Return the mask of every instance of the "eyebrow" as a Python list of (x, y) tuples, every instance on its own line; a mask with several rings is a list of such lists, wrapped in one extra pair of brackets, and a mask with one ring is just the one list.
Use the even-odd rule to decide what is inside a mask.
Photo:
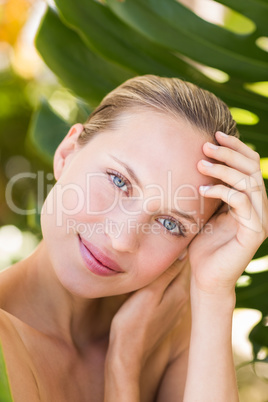
[(118, 163), (125, 168), (129, 175), (135, 182), (139, 187), (142, 187), (141, 183), (136, 174), (135, 173), (132, 168), (130, 168), (127, 164), (120, 160), (116, 157), (110, 154), (109, 155), (110, 157)]
[(193, 216), (184, 212), (179, 211), (174, 209), (171, 209), (170, 212), (173, 213), (173, 214), (178, 216), (178, 217), (186, 219), (196, 224), (197, 224), (196, 220), (193, 217)]
[[(130, 167), (125, 163), (116, 157), (110, 154), (109, 155), (110, 157), (118, 163), (125, 168), (129, 175), (136, 183), (139, 187), (142, 187), (141, 183), (137, 176), (131, 167)], [(193, 216), (184, 212), (179, 211), (175, 209), (171, 209), (170, 212), (177, 216), (181, 218), (187, 219), (187, 220), (197, 224), (196, 220), (193, 217)]]

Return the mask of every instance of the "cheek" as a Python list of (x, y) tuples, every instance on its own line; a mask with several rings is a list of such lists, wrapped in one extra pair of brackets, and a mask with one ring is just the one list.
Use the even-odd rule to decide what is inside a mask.
[(61, 216), (61, 220), (71, 216), (78, 219), (82, 216), (86, 220), (91, 216), (101, 216), (114, 208), (118, 202), (118, 193), (111, 183), (104, 177), (94, 177), (96, 176), (88, 178), (83, 183), (69, 184), (63, 184), (59, 181), (54, 187), (47, 198), (43, 207), (43, 210), (50, 215)]
[(179, 257), (185, 250), (189, 244), (195, 236), (194, 234), (185, 237), (181, 237), (175, 240), (168, 237), (163, 237), (162, 235), (156, 236), (150, 239), (150, 243), (144, 243), (144, 247), (137, 263), (138, 270), (135, 272), (136, 276), (135, 280), (139, 283), (139, 288), (148, 284), (152, 282), (163, 274), (172, 264), (176, 262)]
[(86, 191), (86, 212), (89, 214), (98, 214), (102, 215), (107, 213), (113, 210), (118, 202), (118, 192), (114, 188), (112, 184), (108, 178), (101, 177), (101, 178), (92, 177), (87, 184)]
[(150, 283), (163, 274), (177, 259), (185, 247), (182, 243), (176, 247), (171, 248), (169, 247), (163, 247), (163, 241), (158, 243), (155, 240), (153, 247), (149, 250), (144, 250), (142, 259), (141, 257), (136, 265), (138, 268), (136, 275), (139, 279), (137, 278), (140, 283), (140, 287), (144, 286)]

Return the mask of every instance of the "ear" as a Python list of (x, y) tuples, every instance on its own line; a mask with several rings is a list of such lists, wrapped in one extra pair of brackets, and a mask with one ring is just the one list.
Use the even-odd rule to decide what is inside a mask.
[(64, 168), (68, 158), (68, 161), (70, 156), (76, 151), (78, 147), (77, 140), (84, 128), (82, 124), (78, 123), (71, 127), (68, 133), (62, 141), (56, 150), (54, 157), (54, 161), (53, 166), (55, 179), (58, 180), (61, 175)]

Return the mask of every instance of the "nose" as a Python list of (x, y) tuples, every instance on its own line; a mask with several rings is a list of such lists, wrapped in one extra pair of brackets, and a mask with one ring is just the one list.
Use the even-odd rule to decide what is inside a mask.
[(108, 236), (110, 240), (112, 248), (117, 251), (121, 252), (136, 253), (139, 247), (140, 247), (141, 237), (142, 236), (141, 229), (142, 224), (139, 219), (133, 217), (133, 218), (128, 217), (126, 219), (118, 221), (113, 220), (109, 220), (106, 222), (105, 229), (106, 236)]

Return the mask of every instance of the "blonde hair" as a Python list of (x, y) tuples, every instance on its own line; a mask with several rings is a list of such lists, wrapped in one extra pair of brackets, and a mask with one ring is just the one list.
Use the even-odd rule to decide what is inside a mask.
[(226, 104), (213, 94), (189, 82), (184, 81), (178, 78), (169, 78), (152, 75), (144, 75), (135, 77), (126, 81), (108, 94), (91, 114), (84, 125), (84, 129), (78, 139), (80, 145), (86, 144), (91, 137), (102, 131), (114, 128), (120, 114), (131, 109), (148, 108), (184, 118), (203, 132), (213, 137), (216, 143), (215, 136), (216, 131), (221, 131), (229, 135), (240, 137), (235, 122)]

